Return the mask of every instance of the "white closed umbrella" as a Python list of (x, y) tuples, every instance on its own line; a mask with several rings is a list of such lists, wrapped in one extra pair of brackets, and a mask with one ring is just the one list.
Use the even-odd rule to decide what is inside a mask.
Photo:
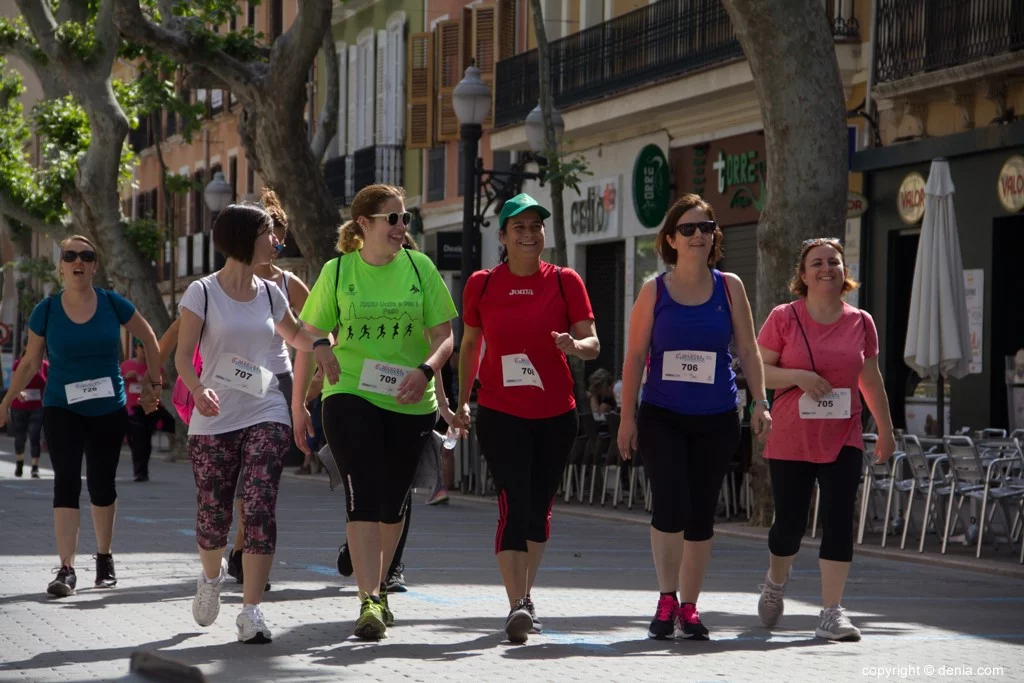
[(955, 189), (946, 159), (933, 159), (925, 189), (925, 209), (916, 260), (904, 355), (905, 362), (921, 377), (937, 380), (939, 436), (944, 435), (943, 379), (962, 378), (968, 373), (971, 352), (963, 275), (963, 267), (953, 200)]

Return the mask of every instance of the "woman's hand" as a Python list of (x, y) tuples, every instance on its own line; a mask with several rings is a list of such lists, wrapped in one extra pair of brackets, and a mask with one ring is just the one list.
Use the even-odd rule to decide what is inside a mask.
[(579, 350), (577, 342), (569, 333), (559, 333), (552, 330), (551, 335), (557, 348), (563, 353), (567, 355), (577, 355)]
[(451, 425), (462, 430), (464, 435), (469, 430), (471, 419), (471, 411), (468, 403), (462, 403), (453, 417)]
[(455, 413), (445, 404), (439, 402), (439, 409), (440, 417), (451, 427), (455, 427)]
[(0, 401), (0, 428), (3, 428), (7, 423), (9, 419), (10, 413), (10, 402), (6, 398), (2, 401)]
[(143, 385), (139, 401), (139, 405), (143, 407), (144, 413), (149, 414), (155, 412), (159, 405), (159, 394), (156, 386), (147, 381)]
[(638, 449), (637, 429), (635, 419), (631, 418), (622, 418), (620, 424), (617, 436), (617, 444), (619, 449), (620, 455), (623, 460), (631, 460), (634, 454)]
[(313, 350), (313, 355), (316, 362), (317, 372), (328, 379), (331, 384), (336, 384), (340, 376), (340, 366), (334, 353), (332, 347), (326, 344), (322, 344)]
[(219, 415), (219, 399), (214, 391), (200, 384), (193, 390), (192, 395), (195, 403), (195, 407), (202, 416), (209, 417), (214, 417)]
[(315, 432), (309, 410), (304, 406), (293, 407), (292, 412), (293, 438), (300, 451), (309, 456), (311, 453), (307, 440), (307, 436), (311, 437), (315, 436)]
[(804, 371), (800, 376), (797, 386), (805, 393), (809, 395), (816, 401), (822, 400), (823, 396), (832, 391), (832, 387), (829, 382), (812, 371)]
[(755, 407), (751, 422), (755, 436), (763, 443), (772, 427), (772, 418), (769, 411), (763, 404), (759, 403)]
[(896, 448), (895, 439), (891, 433), (883, 432), (879, 432), (875, 450), (875, 464), (884, 464), (891, 458)]
[(417, 404), (422, 398), (428, 382), (426, 375), (423, 371), (417, 368), (406, 374), (397, 391), (396, 399), (399, 404)]

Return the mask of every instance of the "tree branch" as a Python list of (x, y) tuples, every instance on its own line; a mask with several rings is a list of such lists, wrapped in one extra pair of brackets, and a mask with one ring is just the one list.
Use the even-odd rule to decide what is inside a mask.
[(326, 88), (325, 97), (318, 120), (316, 133), (311, 144), (313, 155), (318, 163), (322, 162), (328, 146), (335, 137), (338, 131), (339, 101), (340, 94), (339, 73), (339, 62), (333, 41), (333, 37), (331, 31), (326, 31), (323, 36), (321, 48), (325, 69)]
[(56, 60), (60, 52), (60, 43), (55, 37), (57, 25), (51, 12), (48, 0), (15, 0), (19, 10), (29, 26), (41, 50), (52, 60)]
[(308, 72), (315, 59), (325, 32), (329, 33), (332, 14), (332, 0), (309, 0), (299, 4), (299, 12), (289, 30), (279, 37), (272, 46), (269, 78), (273, 92), (279, 92), (285, 97), (304, 87), (308, 79)]
[(113, 20), (114, 5), (113, 0), (101, 0), (95, 23), (95, 36), (99, 54), (103, 54), (103, 62), (109, 62), (111, 68), (117, 55), (118, 46), (120, 37)]
[(85, 23), (88, 19), (88, 4), (84, 2), (77, 2), (73, 1), (61, 2), (57, 10), (56, 21), (58, 25), (69, 22)]
[(163, 21), (166, 22), (170, 20), (174, 15), (173, 10), (175, 4), (175, 0), (158, 0), (157, 7)]
[(199, 66), (185, 67), (185, 74), (182, 80), (182, 86), (187, 89), (230, 89), (230, 84), (211, 72), (209, 69)]
[(21, 203), (14, 200), (5, 192), (0, 192), (0, 213), (18, 221), (34, 231), (44, 234), (55, 235), (62, 235), (68, 231), (63, 224), (53, 224), (28, 211)]
[(204, 50), (190, 34), (175, 21), (159, 25), (148, 20), (141, 9), (139, 0), (112, 0), (114, 7), (114, 23), (124, 38), (152, 46), (184, 64), (202, 66), (219, 78), (242, 99), (253, 99), (253, 84), (262, 75), (255, 66), (240, 61), (221, 50), (212, 51)]
[(67, 94), (67, 89), (60, 80), (46, 64), (38, 58), (35, 45), (24, 39), (16, 38), (7, 46), (0, 44), (0, 55), (9, 55), (17, 58), (29, 68), (40, 82), (46, 99), (57, 99)]

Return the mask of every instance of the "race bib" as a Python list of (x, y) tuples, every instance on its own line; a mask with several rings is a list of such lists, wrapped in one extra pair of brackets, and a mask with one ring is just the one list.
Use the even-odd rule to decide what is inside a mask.
[(236, 355), (227, 353), (221, 353), (214, 368), (212, 379), (224, 387), (240, 391), (259, 398), (264, 398), (274, 375), (268, 370), (251, 361)]
[(142, 384), (138, 383), (133, 383), (128, 386), (128, 391), (130, 394), (141, 395), (142, 391)]
[(503, 385), (507, 387), (516, 386), (535, 386), (543, 389), (543, 383), (534, 366), (526, 354), (510, 354), (502, 356)]
[(663, 356), (662, 380), (667, 381), (692, 382), (706, 384), (714, 384), (717, 354), (714, 352), (681, 350), (665, 352)]
[(404, 378), (413, 368), (390, 364), (368, 359), (364, 361), (360, 377), (359, 388), (365, 391), (391, 396), (397, 395), (398, 389)]
[(73, 383), (65, 385), (66, 396), (68, 405), (72, 405), (78, 403), (89, 400), (113, 397), (114, 391), (112, 381), (108, 376), (102, 378)]
[(815, 400), (809, 395), (805, 393), (799, 398), (799, 413), (801, 419), (848, 419), (851, 415), (851, 390), (847, 388), (838, 388), (824, 395), (821, 400)]
[(20, 398), (24, 402), (28, 402), (37, 401), (41, 400), (41, 389), (25, 389), (21, 394)]

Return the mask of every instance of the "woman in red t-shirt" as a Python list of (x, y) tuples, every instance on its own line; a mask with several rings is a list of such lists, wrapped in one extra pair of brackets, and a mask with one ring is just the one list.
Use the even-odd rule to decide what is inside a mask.
[[(31, 478), (40, 479), (38, 465), (41, 452), (41, 435), (43, 415), (42, 398), (45, 387), (49, 361), (43, 360), (39, 371), (33, 376), (24, 390), (11, 403), (11, 424), (15, 440), (15, 450), (16, 460), (15, 477), (21, 477), (23, 473), (25, 446), (27, 440), (32, 448), (31, 463)], [(12, 376), (19, 366), (21, 359), (16, 359), (12, 368)]]
[[(545, 247), (544, 221), (552, 214), (528, 195), (521, 194), (505, 202), (499, 217), (499, 236), (503, 246), (501, 264), (489, 271), (477, 271), (467, 281), (463, 295), (463, 329), (459, 373), (459, 405), (454, 426), (468, 429), (470, 422), (469, 396), (479, 372), (477, 432), (482, 451), (499, 492), (499, 517), (495, 549), (511, 609), (504, 626), (510, 642), (525, 642), (530, 631), (541, 632), (530, 594), (550, 531), (551, 506), (570, 451), (579, 431), (573, 377), (566, 359), (567, 353), (588, 361), (599, 356), (600, 347), (586, 289), (578, 273), (543, 262), (540, 257)], [(480, 358), (481, 338), (486, 345)]]
[(766, 385), (776, 391), (773, 408), (774, 428), (767, 440), (764, 456), (768, 461), (775, 506), (775, 519), (769, 534), (770, 565), (758, 605), (759, 618), (766, 627), (774, 627), (782, 616), (785, 585), (805, 531), (815, 480), (819, 487), (823, 533), (819, 556), (823, 604), (816, 636), (830, 640), (859, 641), (861, 631), (853, 626), (840, 603), (853, 555), (854, 508), (863, 464), (861, 392), (879, 427), (875, 461), (884, 464), (896, 448), (886, 394), (878, 363), (878, 336), (871, 316), (844, 302), (842, 297), (857, 287), (844, 266), (844, 249), (837, 239), (821, 238), (805, 241), (790, 289), (800, 299), (774, 308), (761, 330), (758, 341), (764, 364)]

